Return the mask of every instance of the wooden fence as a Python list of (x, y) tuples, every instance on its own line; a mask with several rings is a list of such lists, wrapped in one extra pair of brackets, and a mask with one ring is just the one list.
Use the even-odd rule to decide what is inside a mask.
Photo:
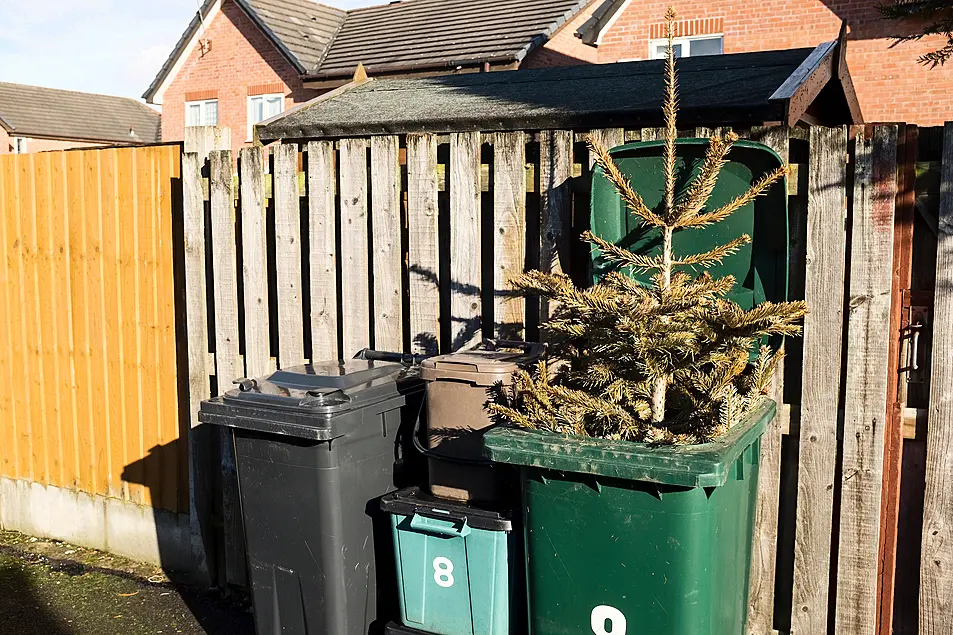
[[(559, 130), (327, 139), (242, 150), (237, 160), (240, 179), (232, 179), (234, 157), (208, 137), (184, 155), (185, 230), (192, 417), (201, 399), (229, 388), (233, 380), (316, 359), (348, 357), (362, 347), (423, 352), (456, 350), (486, 335), (537, 337), (548, 307), (510, 294), (506, 281), (527, 268), (559, 269), (584, 282), (588, 271), (588, 250), (579, 247), (578, 234), (588, 226), (592, 160), (583, 142), (585, 131)], [(929, 399), (925, 505), (915, 503), (924, 490), (913, 475), (902, 498), (899, 477), (905, 443), (923, 443), (925, 410), (895, 407), (901, 376), (898, 315), (902, 261), (912, 250), (899, 242), (912, 240), (913, 204), (928, 220), (932, 203), (939, 236), (936, 324), (949, 324), (953, 286), (953, 127), (947, 125), (942, 158), (918, 155), (915, 127), (748, 129), (741, 135), (769, 145), (796, 168), (789, 183), (793, 298), (805, 298), (811, 307), (803, 338), (787, 342), (788, 358), (777, 392), (782, 414), (764, 439), (749, 622), (750, 635), (781, 632), (842, 635), (899, 632), (947, 633), (953, 620), (953, 567), (949, 566), (953, 504), (947, 485), (953, 477), (953, 340), (948, 329), (936, 333), (932, 352), (935, 371)], [(897, 557), (898, 522), (902, 552), (924, 526), (919, 610), (894, 598), (894, 575), (905, 580), (920, 563)], [(608, 145), (659, 138), (659, 130), (591, 130)], [(238, 529), (227, 535), (226, 566), (229, 581), (244, 580)], [(696, 129), (683, 136), (708, 136), (712, 130)], [(226, 459), (226, 484), (233, 478), (233, 465)], [(940, 138), (940, 132), (925, 130), (921, 137)]]
[[(173, 217), (179, 202), (180, 147), (173, 145), (0, 156), (0, 380), (6, 386), (0, 395), (0, 477), (171, 511), (189, 513), (188, 458), (186, 449), (178, 446), (181, 418), (177, 390), (175, 288), (173, 258)], [(151, 456), (155, 448), (170, 448)]]

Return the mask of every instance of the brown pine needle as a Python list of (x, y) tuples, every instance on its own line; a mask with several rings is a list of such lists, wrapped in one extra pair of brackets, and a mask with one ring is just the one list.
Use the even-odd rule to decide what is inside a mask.
[(790, 169), (789, 165), (784, 165), (763, 177), (753, 185), (748, 191), (721, 207), (711, 212), (698, 214), (692, 219), (687, 219), (682, 227), (702, 227), (717, 223), (727, 218), (740, 209), (753, 201), (759, 196), (767, 192), (770, 187), (789, 173)]
[(688, 222), (695, 218), (704, 207), (716, 186), (719, 174), (727, 162), (727, 156), (738, 137), (734, 133), (730, 133), (724, 137), (715, 136), (711, 138), (705, 160), (699, 173), (679, 201), (675, 214), (677, 227), (686, 227)]
[(677, 15), (673, 7), (670, 7), (666, 14), (668, 48), (665, 63), (665, 94), (663, 108), (665, 127), (664, 165), (665, 197), (665, 214), (670, 224), (675, 218), (676, 158), (676, 147), (677, 129), (676, 120), (678, 108), (677, 101), (677, 79), (674, 54), (675, 22)]
[(662, 264), (659, 259), (632, 252), (592, 234), (592, 232), (587, 230), (582, 235), (582, 239), (597, 246), (600, 250), (604, 259), (626, 266), (631, 266), (643, 271), (656, 270), (661, 268)]
[(630, 182), (621, 172), (613, 160), (609, 151), (600, 141), (590, 134), (587, 138), (587, 143), (594, 156), (595, 161), (603, 170), (607, 178), (617, 190), (631, 212), (649, 226), (658, 227), (664, 227), (664, 220), (646, 206), (642, 198), (632, 186)]

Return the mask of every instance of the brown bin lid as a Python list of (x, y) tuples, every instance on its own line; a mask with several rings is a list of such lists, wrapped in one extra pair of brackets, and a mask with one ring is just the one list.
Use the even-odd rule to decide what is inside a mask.
[(424, 381), (455, 380), (468, 381), (480, 386), (490, 386), (500, 381), (508, 383), (513, 373), (522, 365), (534, 363), (538, 360), (539, 354), (534, 352), (518, 351), (477, 350), (456, 353), (429, 358), (422, 362), (420, 376)]

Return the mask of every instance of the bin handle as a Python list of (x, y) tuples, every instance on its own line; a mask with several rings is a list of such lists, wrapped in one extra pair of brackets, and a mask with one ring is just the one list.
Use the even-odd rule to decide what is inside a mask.
[(516, 348), (522, 350), (527, 357), (537, 359), (545, 355), (547, 351), (547, 345), (543, 343), (519, 341), (520, 340), (492, 339), (486, 339), (482, 342), (485, 349), (492, 351), (502, 348)]
[(454, 526), (448, 527), (444, 525), (435, 523), (457, 520), (449, 517), (446, 520), (440, 521), (423, 516), (415, 512), (410, 523), (410, 527), (415, 530), (450, 537), (466, 537), (470, 535), (471, 529), (465, 517), (462, 521), (462, 525), (458, 527)]
[(471, 465), (488, 466), (492, 466), (492, 461), (486, 458), (464, 457), (457, 457), (446, 455), (434, 450), (426, 448), (420, 440), (421, 421), (421, 417), (418, 416), (412, 432), (412, 442), (415, 448), (422, 456), (433, 459), (448, 461), (453, 463)]
[(362, 349), (355, 355), (354, 359), (373, 361), (380, 361), (398, 363), (408, 366), (417, 366), (424, 360), (432, 356), (424, 355), (379, 351), (371, 349)]

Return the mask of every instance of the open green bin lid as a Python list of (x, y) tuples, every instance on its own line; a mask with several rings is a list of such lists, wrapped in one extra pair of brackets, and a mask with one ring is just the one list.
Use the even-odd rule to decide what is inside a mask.
[[(787, 300), (789, 237), (787, 195), (787, 182), (783, 180), (772, 187), (768, 192), (723, 221), (707, 228), (678, 230), (673, 237), (673, 249), (676, 254), (700, 253), (726, 243), (745, 233), (752, 237), (753, 242), (708, 271), (715, 277), (734, 276), (737, 283), (732, 299), (745, 309), (750, 309), (766, 300), (778, 302)], [(591, 229), (595, 235), (637, 253), (654, 254), (660, 252), (661, 232), (654, 228), (647, 228), (629, 211), (601, 168), (595, 167), (591, 196)], [(769, 147), (755, 142), (739, 141), (734, 145), (706, 208), (714, 209), (744, 193), (754, 181), (784, 164), (781, 157)], [(664, 196), (663, 163), (664, 141), (628, 143), (611, 150), (612, 158), (651, 210), (661, 208)], [(701, 168), (708, 145), (708, 139), (677, 139), (677, 171), (678, 193), (688, 185)], [(597, 281), (615, 266), (603, 260), (598, 249), (592, 249), (593, 281)], [(648, 283), (651, 274), (635, 271), (630, 273), (635, 279)]]

